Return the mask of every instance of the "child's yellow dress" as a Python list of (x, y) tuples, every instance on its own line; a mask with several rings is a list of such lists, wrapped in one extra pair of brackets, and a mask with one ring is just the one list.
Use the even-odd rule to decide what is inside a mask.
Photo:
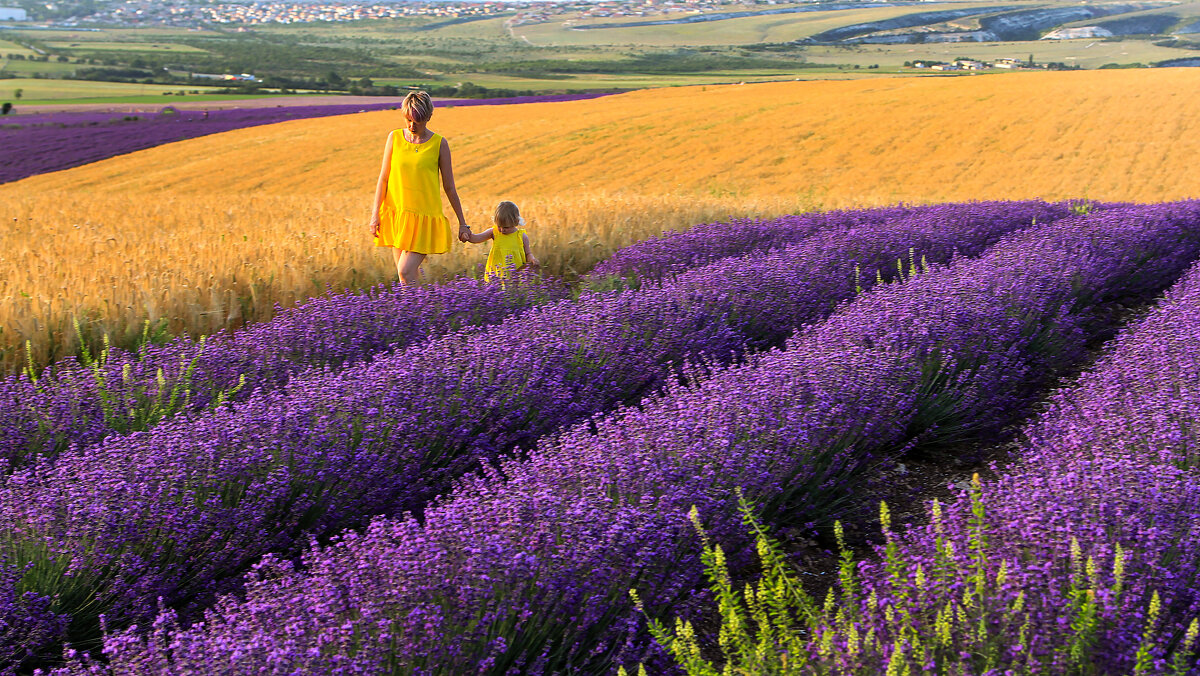
[(523, 238), (525, 230), (519, 229), (510, 234), (502, 234), (498, 226), (492, 229), (493, 242), (486, 264), (485, 273), (485, 280), (507, 277), (509, 269), (518, 269), (524, 266), (526, 262)]
[(439, 160), (442, 137), (435, 133), (425, 143), (415, 144), (405, 139), (402, 128), (393, 131), (393, 146), (386, 192), (380, 207), (380, 228), (373, 244), (424, 254), (439, 254), (449, 251), (452, 238), (449, 223), (442, 210), (440, 184)]

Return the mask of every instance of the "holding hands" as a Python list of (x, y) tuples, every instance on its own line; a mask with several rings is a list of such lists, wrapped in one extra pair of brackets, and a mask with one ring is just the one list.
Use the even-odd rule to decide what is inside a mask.
[(458, 237), (460, 242), (468, 242), (472, 234), (470, 227), (464, 223), (460, 223), (459, 228)]

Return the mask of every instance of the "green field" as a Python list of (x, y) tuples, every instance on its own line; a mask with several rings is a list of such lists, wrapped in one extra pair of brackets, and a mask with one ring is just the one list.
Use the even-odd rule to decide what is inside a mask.
[(21, 60), (0, 59), (0, 78), (26, 78), (38, 76), (51, 77), (68, 77), (74, 74), (76, 66), (70, 63), (61, 63), (54, 61), (40, 62)]
[[(10, 100), (15, 89), (23, 89), (21, 102), (27, 105), (66, 100), (78, 102), (129, 102), (131, 96), (158, 103), (168, 99), (162, 92), (176, 92), (181, 89), (207, 91), (217, 89), (212, 87), (177, 86), (72, 80), (36, 79), (2, 79), (0, 83), (0, 99)], [(176, 96), (170, 97), (179, 100), (202, 100), (213, 97), (192, 95), (188, 97)], [(245, 98), (241, 95), (227, 98)]]
[(138, 41), (118, 42), (80, 40), (76, 41), (61, 41), (45, 42), (48, 48), (57, 52), (77, 53), (82, 52), (161, 52), (184, 53), (205, 53), (205, 51), (188, 45)]
[(2, 58), (8, 54), (19, 54), (25, 56), (35, 55), (37, 53), (20, 44), (7, 40), (0, 40), (0, 58)]

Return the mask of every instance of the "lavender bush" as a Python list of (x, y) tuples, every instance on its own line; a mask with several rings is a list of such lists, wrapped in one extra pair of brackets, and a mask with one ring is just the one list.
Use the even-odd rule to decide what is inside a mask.
[(61, 362), (37, 375), (32, 371), (0, 379), (0, 459), (18, 467), (39, 456), (51, 458), (67, 448), (93, 445), (110, 435), (143, 431), (180, 412), (199, 412), (227, 400), (245, 399), (255, 391), (279, 388), (297, 373), (315, 369), (335, 369), (370, 359), (379, 354), (472, 326), (494, 324), (529, 307), (567, 297), (566, 287), (554, 281), (524, 276), (502, 287), (466, 278), (442, 285), (412, 286), (381, 285), (361, 293), (347, 292), (312, 298), (291, 309), (279, 310), (273, 320), (196, 340), (184, 336), (163, 345), (145, 344), (136, 353), (114, 349)]
[(244, 602), (227, 596), (192, 628), (181, 628), (169, 610), (143, 635), (135, 631), (109, 636), (105, 653), (121, 673), (167, 673), (204, 667), (234, 674), (348, 671), (434, 673), (534, 673), (594, 671), (646, 655), (643, 629), (634, 616), (625, 590), (637, 588), (652, 611), (696, 609), (699, 555), (686, 513), (693, 505), (715, 539), (735, 543), (731, 559), (741, 563), (749, 555), (732, 488), (741, 487), (771, 521), (806, 525), (838, 512), (849, 482), (864, 463), (930, 440), (990, 431), (1012, 420), (1052, 375), (1080, 359), (1087, 341), (1111, 329), (1113, 303), (1146, 297), (1169, 283), (1200, 251), (1200, 203), (1182, 203), (1080, 216), (1009, 237), (981, 259), (918, 275), (905, 284), (879, 286), (788, 341), (787, 348), (717, 372), (694, 386), (673, 385), (666, 394), (542, 441), (526, 460), (512, 460), (461, 480), (452, 494), (417, 518), (377, 519), (362, 533), (347, 532), (328, 546), (308, 548), (299, 573), (284, 558), (265, 558), (249, 581)]
[[(222, 400), (245, 398), (256, 389), (277, 388), (298, 372), (312, 368), (337, 368), (467, 326), (493, 324), (521, 309), (567, 295), (554, 281), (540, 283), (528, 277), (516, 284), (488, 286), (469, 279), (438, 286), (409, 288), (380, 286), (364, 294), (344, 293), (314, 299), (280, 313), (272, 320), (237, 332), (217, 334), (202, 342), (183, 337), (161, 347), (148, 344), (136, 353), (105, 349), (95, 359), (65, 360), (37, 376), (31, 367), (25, 374), (0, 380), (0, 401), (13, 402), (0, 410), (0, 458), (18, 466), (39, 455), (52, 457), (71, 445), (92, 445), (111, 434), (143, 431), (180, 411), (200, 411)], [(685, 269), (684, 259), (694, 268), (726, 254), (740, 253), (773, 243), (797, 242), (819, 231), (842, 231), (895, 219), (909, 212), (903, 208), (885, 208), (811, 215), (743, 224), (742, 231), (751, 235), (741, 239), (731, 237), (716, 251), (709, 239), (678, 235), (673, 248), (640, 253), (635, 257), (642, 266), (669, 268), (677, 273)], [(694, 229), (709, 231), (722, 224), (703, 224)], [(1058, 206), (1046, 218), (1062, 212)]]
[[(397, 108), (396, 102), (367, 104), (345, 104), (204, 110), (171, 109), (157, 113), (60, 112), (9, 116), (0, 128), (0, 144), (5, 150), (0, 156), (0, 184), (39, 174), (62, 170), (159, 145), (242, 128), (291, 120)], [(462, 100), (441, 104), (447, 106), (493, 105), (561, 101), (594, 98), (603, 94), (577, 94), (515, 97), (499, 99)]]
[(174, 604), (201, 603), (266, 552), (297, 550), (305, 535), (333, 533), (370, 515), (415, 509), (477, 463), (664, 384), (676, 364), (693, 358), (725, 363), (747, 351), (779, 343), (799, 325), (829, 314), (837, 302), (856, 293), (855, 267), (879, 273), (862, 275), (858, 286), (911, 273), (921, 260), (945, 261), (959, 251), (975, 254), (1006, 232), (1067, 214), (1067, 206), (1035, 203), (952, 204), (922, 215), (868, 228), (820, 234), (790, 248), (723, 261), (634, 292), (593, 294), (536, 308), (496, 326), (451, 334), (337, 373), (313, 374), (201, 417), (170, 419), (147, 432), (112, 438), (13, 473), (0, 493), (0, 516), (15, 562), (32, 564), (26, 589), (56, 598), (55, 612), (72, 615), (74, 637), (97, 631), (95, 615), (105, 609), (114, 625), (150, 615), (159, 596)]
[[(1123, 332), (1093, 369), (1051, 398), (1051, 407), (1027, 428), (1027, 443), (1015, 468), (985, 487), (978, 481), (945, 510), (934, 501), (929, 525), (900, 535), (891, 532), (883, 509), (885, 542), (879, 560), (854, 566), (844, 553), (838, 601), (821, 607), (804, 594), (769, 540), (759, 533), (758, 548), (764, 559), (764, 577), (743, 596), (733, 589), (718, 547), (706, 546), (706, 562), (722, 605), (725, 666), (754, 673), (895, 673), (917, 669), (939, 673), (1060, 673), (1191, 674), (1200, 669), (1195, 653), (1200, 625), (1200, 481), (1194, 471), (1200, 440), (1200, 343), (1200, 265), (1196, 265), (1148, 317)], [(657, 624), (655, 634), (690, 674), (719, 673), (718, 666), (701, 658), (693, 629), (681, 622), (672, 629)], [(786, 648), (788, 665), (780, 664), (780, 648)]]
[(743, 254), (749, 251), (771, 249), (797, 242), (815, 232), (840, 227), (865, 227), (921, 212), (921, 208), (900, 206), (866, 210), (817, 212), (801, 215), (795, 218), (766, 220), (738, 219), (728, 222), (697, 225), (683, 231), (667, 233), (660, 237), (647, 239), (619, 250), (588, 273), (587, 280), (596, 284), (613, 277), (628, 279), (634, 283), (652, 280), (660, 280), (724, 257)]

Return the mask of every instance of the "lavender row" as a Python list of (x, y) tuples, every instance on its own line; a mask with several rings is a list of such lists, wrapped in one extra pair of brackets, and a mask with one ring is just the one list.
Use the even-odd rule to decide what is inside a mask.
[[(311, 368), (337, 368), (467, 326), (493, 324), (526, 307), (564, 297), (566, 289), (531, 279), (516, 286), (487, 286), (469, 279), (434, 287), (377, 287), (365, 294), (345, 293), (314, 299), (279, 314), (273, 320), (230, 334), (222, 332), (201, 343), (185, 337), (164, 346), (148, 345), (136, 354), (113, 350), (86, 364), (71, 359), (55, 365), (35, 381), (17, 375), (0, 381), (0, 437), (0, 458), (18, 466), (39, 455), (53, 457), (70, 445), (91, 445), (114, 433), (143, 431), (180, 411), (201, 411), (220, 399), (245, 399), (253, 390), (279, 387), (296, 373)], [(659, 262), (678, 273), (684, 269), (684, 259), (695, 268), (723, 255), (799, 241), (815, 233), (867, 227), (903, 216), (910, 211), (899, 207), (789, 217), (734, 226), (747, 237), (730, 237), (716, 250), (708, 238), (678, 237)], [(645, 254), (636, 257), (643, 265), (656, 266), (656, 258)], [(723, 228), (724, 224), (705, 224), (693, 229), (708, 231)]]
[(728, 222), (697, 225), (683, 231), (667, 233), (660, 237), (650, 238), (621, 249), (595, 267), (588, 275), (589, 280), (599, 281), (611, 277), (627, 278), (635, 281), (660, 280), (718, 259), (756, 250), (766, 250), (797, 242), (813, 232), (839, 227), (867, 227), (890, 220), (921, 213), (922, 208), (911, 208), (901, 205), (869, 210), (817, 212), (792, 218), (767, 220), (739, 219)]
[[(299, 573), (283, 558), (264, 559), (247, 585), (245, 601), (227, 596), (191, 628), (180, 628), (169, 610), (143, 635), (133, 632), (109, 636), (105, 652), (121, 673), (172, 673), (206, 666), (231, 673), (329, 672), (502, 673), (594, 672), (648, 656), (643, 632), (625, 592), (634, 587), (657, 612), (695, 611), (700, 574), (696, 539), (686, 514), (693, 505), (716, 541), (746, 544), (732, 489), (739, 486), (776, 523), (806, 526), (836, 513), (861, 465), (902, 450), (917, 441), (984, 433), (1011, 422), (1053, 375), (1081, 359), (1088, 341), (1112, 329), (1112, 305), (1146, 298), (1172, 281), (1200, 251), (1200, 202), (1125, 209), (1073, 218), (1010, 237), (984, 257), (918, 276), (905, 284), (880, 286), (750, 364), (721, 370), (695, 387), (674, 386), (666, 395), (541, 442), (526, 460), (512, 460), (461, 481), (453, 494), (418, 518), (376, 519), (364, 533), (347, 532), (328, 546), (308, 549)], [(729, 554), (735, 562), (749, 558), (743, 545)]]
[[(62, 170), (159, 145), (242, 128), (285, 121), (397, 108), (396, 101), (368, 104), (345, 104), (202, 110), (180, 110), (168, 108), (158, 113), (136, 113), (64, 112), (11, 116), (0, 129), (0, 142), (6, 151), (0, 155), (0, 184), (39, 174)], [(493, 105), (564, 101), (598, 97), (603, 94), (516, 97), (504, 99), (460, 100), (441, 104), (447, 106)]]
[(814, 672), (869, 674), (909, 668), (948, 673), (1195, 673), (1200, 590), (1200, 479), (1195, 472), (1200, 452), (1200, 264), (1196, 266), (1147, 317), (1121, 334), (1104, 358), (1074, 385), (1053, 395), (1049, 410), (1026, 429), (1027, 440), (1016, 466), (970, 495), (963, 494), (946, 509), (934, 506), (928, 526), (900, 535), (890, 534), (880, 561), (862, 564), (837, 609), (809, 626), (804, 653)]
[(146, 344), (136, 353), (113, 349), (84, 364), (74, 358), (60, 362), (33, 379), (30, 373), (0, 379), (0, 459), (18, 467), (39, 456), (54, 457), (69, 447), (93, 445), (110, 435), (143, 431), (180, 412), (199, 412), (227, 399), (243, 399), (256, 390), (278, 388), (296, 374), (310, 369), (337, 368), (470, 326), (494, 324), (533, 305), (565, 298), (568, 289), (552, 281), (541, 282), (531, 278), (502, 287), (467, 278), (441, 285), (407, 287), (380, 285), (362, 293), (348, 292), (313, 298), (295, 307), (280, 311), (272, 320), (229, 333), (223, 332), (199, 341), (184, 337), (163, 345)]
[[(1005, 233), (1068, 214), (1069, 207), (1032, 202), (947, 205), (916, 217), (867, 228), (818, 234), (790, 248), (725, 260), (635, 292), (595, 294), (538, 307), (496, 326), (451, 334), (337, 373), (313, 374), (201, 416), (166, 421), (148, 432), (116, 437), (12, 473), (0, 493), (0, 515), (12, 565), (25, 568), (26, 590), (55, 600), (54, 614), (72, 616), (71, 638), (97, 632), (95, 615), (104, 610), (115, 624), (148, 616), (159, 596), (175, 604), (201, 603), (265, 553), (298, 550), (307, 534), (331, 534), (376, 514), (418, 509), (465, 471), (536, 438), (664, 385), (678, 364), (689, 361), (730, 362), (748, 351), (780, 343), (798, 326), (827, 315), (839, 301), (856, 293), (855, 265), (863, 271), (858, 285), (894, 278), (921, 261), (946, 261), (959, 252), (974, 255)], [(66, 565), (73, 571), (69, 580), (57, 575)]]

